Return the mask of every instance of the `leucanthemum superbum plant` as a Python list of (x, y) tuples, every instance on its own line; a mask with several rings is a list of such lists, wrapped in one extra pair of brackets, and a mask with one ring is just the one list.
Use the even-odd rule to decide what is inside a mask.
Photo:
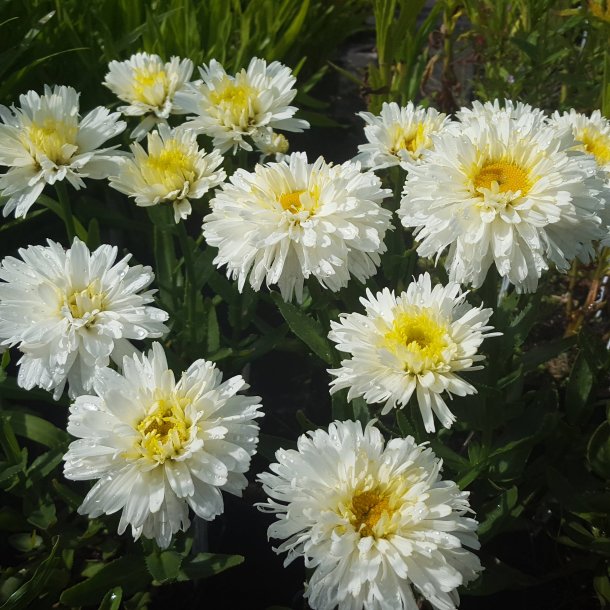
[[(20, 108), (0, 108), (0, 164), (9, 168), (0, 178), (5, 213), (21, 217), (43, 196), (44, 187), (66, 181), (80, 189), (88, 178), (104, 179), (126, 197), (98, 202), (87, 192), (87, 217), (58, 190), (59, 202), (41, 199), (66, 222), (69, 244), (30, 245), (0, 264), (0, 350), (3, 368), (16, 352), (17, 384), (24, 389), (42, 388), (60, 401), (66, 391), (70, 401), (67, 431), (75, 440), (61, 450), (66, 479), (93, 482), (77, 511), (95, 520), (115, 515), (117, 533), (145, 539), (146, 568), (158, 582), (186, 579), (198, 566), (212, 572), (205, 524), (223, 513), (226, 494), (268, 497), (258, 508), (275, 516), (267, 531), (289, 563), (302, 556), (309, 571), (304, 595), (313, 609), (417, 609), (424, 598), (435, 610), (453, 610), (459, 603), (457, 589), (476, 579), (481, 569), (475, 515), (465, 488), (485, 469), (487, 487), (502, 488), (502, 503), (512, 498), (510, 471), (497, 481), (490, 465), (502, 450), (494, 445), (493, 412), (486, 412), (485, 393), (514, 393), (513, 380), (498, 379), (504, 363), (487, 355), (494, 336), (521, 291), (533, 291), (549, 266), (565, 271), (577, 257), (587, 262), (596, 255), (597, 242), (608, 240), (608, 122), (599, 113), (552, 115), (517, 101), (476, 102), (451, 117), (413, 103), (384, 103), (379, 116), (363, 112), (365, 140), (354, 157), (339, 164), (290, 150), (286, 133), (308, 128), (295, 106), (296, 80), (289, 66), (256, 58), (234, 75), (213, 59), (200, 68), (201, 80), (191, 82), (192, 61), (138, 52), (125, 61), (110, 62), (104, 84), (124, 102), (119, 113), (140, 119), (128, 152), (100, 146), (126, 128), (119, 114), (100, 107), (80, 119), (76, 90), (60, 86), (22, 95)], [(258, 446), (261, 398), (242, 393), (259, 382), (258, 358), (281, 347), (290, 332), (307, 344), (309, 358), (321, 357), (330, 380), (328, 428), (299, 412), (298, 423), (310, 432), (298, 437), (296, 449), (279, 448), (268, 471), (259, 475), (262, 491), (246, 478)], [(134, 235), (136, 257), (154, 256), (158, 279), (149, 265), (129, 264), (119, 227)], [(512, 338), (529, 314), (527, 306), (501, 329)], [(101, 244), (99, 224), (107, 220), (118, 245)], [(503, 520), (483, 505), (486, 534)], [(286, 440), (261, 436), (265, 458)], [(448, 462), (457, 483), (441, 478), (442, 464), (427, 443)], [(433, 266), (442, 261), (450, 275), (437, 284)], [(502, 291), (484, 280), (495, 274), (505, 279)], [(287, 340), (286, 354), (298, 354), (298, 342)], [(223, 382), (223, 368), (238, 373)], [(512, 402), (500, 417), (510, 422)]]

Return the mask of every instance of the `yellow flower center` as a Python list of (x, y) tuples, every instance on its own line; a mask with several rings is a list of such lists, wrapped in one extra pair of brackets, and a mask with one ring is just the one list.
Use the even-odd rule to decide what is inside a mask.
[(179, 456), (184, 446), (189, 439), (191, 423), (185, 413), (188, 403), (187, 399), (175, 395), (168, 397), (160, 397), (152, 405), (147, 416), (142, 419), (137, 426), (137, 430), (141, 435), (139, 446), (141, 455), (151, 461), (163, 464), (166, 459)]
[(593, 15), (602, 20), (610, 23), (610, 2), (607, 0), (589, 0), (589, 7)]
[[(304, 211), (308, 211), (310, 216), (314, 214), (318, 208), (319, 204), (319, 187), (315, 186), (310, 191), (306, 190), (297, 190), (281, 194), (278, 199), (279, 202), (283, 209), (294, 214)], [(308, 197), (303, 197), (301, 196), (307, 192)]]
[(134, 100), (153, 106), (159, 106), (164, 103), (169, 87), (169, 80), (165, 71), (152, 66), (148, 67), (136, 68), (133, 74), (133, 94)]
[(577, 139), (582, 142), (584, 150), (595, 157), (597, 162), (601, 166), (610, 163), (610, 136), (602, 134), (598, 130), (590, 128), (586, 128), (579, 134)]
[[(352, 515), (350, 521), (356, 530), (362, 537), (375, 536), (375, 527), (383, 515), (391, 516), (392, 512), (390, 505), (390, 496), (377, 489), (357, 493), (352, 499), (351, 511)], [(378, 537), (384, 537), (388, 534), (386, 531)]]
[[(87, 313), (91, 314), (96, 313), (105, 309), (105, 302), (106, 294), (100, 290), (99, 281), (95, 280), (84, 289), (79, 291), (75, 291), (66, 298), (65, 303), (74, 319), (82, 319)], [(94, 315), (87, 324), (88, 326), (94, 322)]]
[(181, 190), (186, 182), (194, 182), (196, 174), (196, 158), (176, 140), (169, 140), (158, 154), (150, 154), (141, 167), (142, 176), (148, 184), (162, 184), (169, 191)]
[(439, 322), (425, 312), (416, 313), (402, 313), (397, 316), (390, 331), (387, 332), (384, 338), (387, 347), (396, 353), (401, 353), (405, 349), (415, 355), (435, 363), (442, 360), (443, 352), (447, 346), (447, 326)]
[(254, 106), (257, 93), (255, 89), (246, 84), (237, 84), (226, 78), (224, 85), (215, 90), (210, 93), (210, 100), (215, 107), (220, 111), (222, 120), (225, 124), (233, 126), (238, 125), (242, 127), (247, 127), (249, 123), (251, 115), (255, 113)]
[(47, 118), (41, 123), (32, 123), (26, 130), (26, 144), (30, 150), (31, 154), (43, 153), (47, 158), (56, 164), (60, 165), (68, 163), (70, 159), (76, 150), (76, 140), (78, 132), (77, 124), (56, 120), (52, 118)]
[(496, 182), (499, 192), (503, 193), (508, 192), (517, 193), (519, 190), (522, 196), (527, 194), (532, 187), (529, 172), (515, 163), (508, 161), (498, 161), (484, 164), (475, 174), (473, 178), (474, 187), (477, 192), (483, 189), (491, 189)]
[(412, 127), (406, 132), (402, 126), (398, 126), (394, 134), (393, 139), (392, 146), (390, 150), (391, 154), (396, 154), (400, 150), (407, 150), (414, 158), (418, 150), (422, 148), (428, 148), (430, 144), (430, 140), (425, 132), (424, 123), (417, 123), (417, 125)]

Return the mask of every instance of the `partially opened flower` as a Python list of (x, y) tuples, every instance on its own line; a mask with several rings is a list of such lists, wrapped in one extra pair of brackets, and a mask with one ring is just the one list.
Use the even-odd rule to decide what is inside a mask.
[(551, 117), (551, 124), (561, 128), (570, 128), (576, 140), (576, 148), (594, 156), (599, 166), (605, 173), (610, 182), (610, 122), (607, 118), (602, 116), (599, 110), (594, 111), (590, 116), (577, 112), (573, 109), (568, 112), (564, 112), (562, 116), (557, 112)]
[(125, 116), (143, 116), (143, 121), (131, 132), (131, 137), (141, 140), (156, 124), (166, 124), (168, 117), (172, 114), (182, 114), (183, 112), (174, 102), (175, 93), (185, 86), (191, 77), (193, 70), (192, 60), (172, 57), (169, 62), (164, 62), (158, 55), (146, 53), (137, 53), (124, 61), (111, 61), (103, 84), (128, 105), (118, 107)]
[(253, 174), (239, 168), (210, 202), (211, 213), (204, 218), (203, 230), (206, 241), (220, 250), (213, 264), (227, 267), (227, 275), (238, 280), (238, 287), (241, 292), (247, 278), (254, 290), (259, 290), (263, 282), (268, 286), (278, 284), (284, 300), (302, 299), (304, 280), (312, 276), (323, 286), (335, 292), (346, 285), (352, 275), (362, 281), (374, 274), (385, 249), (384, 238), (390, 223), (390, 213), (379, 205), (390, 191), (381, 188), (381, 182), (373, 173), (360, 171), (360, 165), (350, 162), (334, 166), (326, 163), (322, 157), (310, 165), (304, 153), (293, 153), (282, 162), (256, 166)]
[(7, 216), (14, 211), (16, 217), (23, 217), (38, 198), (46, 185), (66, 179), (76, 190), (85, 186), (83, 178), (102, 179), (114, 172), (119, 153), (113, 151), (116, 147), (98, 148), (107, 140), (121, 133), (125, 128), (125, 122), (118, 120), (121, 113), (110, 113), (105, 107), (97, 107), (81, 119), (79, 115), (79, 95), (72, 87), (56, 86), (52, 89), (46, 85), (42, 96), (33, 91), (20, 96), (20, 108), (0, 106), (0, 163), (10, 168), (6, 173), (0, 176), (0, 195), (7, 198), (3, 208), (3, 215)]
[(448, 122), (447, 116), (433, 109), (416, 106), (410, 101), (406, 107), (401, 107), (394, 102), (388, 103), (384, 102), (379, 117), (367, 112), (357, 113), (363, 118), (367, 124), (364, 129), (368, 142), (358, 146), (359, 153), (353, 160), (361, 161), (364, 166), (376, 170), (400, 164), (404, 169), (409, 169), (411, 164), (420, 162), (424, 152), (433, 147), (432, 135), (441, 131)]
[(117, 248), (104, 244), (92, 252), (77, 238), (67, 252), (60, 244), (48, 240), (48, 246), (32, 246), (18, 250), (22, 260), (6, 256), (0, 268), (0, 336), (4, 345), (17, 346), (23, 355), (19, 361), (18, 384), (26, 390), (38, 386), (54, 393), (55, 400), (60, 397), (67, 381), (70, 396), (75, 397), (91, 389), (94, 375), (112, 361), (120, 363), (124, 355), (135, 351), (130, 341), (162, 336), (167, 329), (164, 323), (168, 316), (165, 312), (152, 306), (154, 290), (143, 291), (155, 279), (151, 269), (140, 265), (128, 266), (129, 254), (117, 263)]
[(502, 103), (497, 99), (483, 103), (477, 100), (473, 101), (471, 108), (463, 107), (454, 114), (460, 123), (465, 123), (469, 121), (481, 122), (484, 124), (494, 120), (499, 114), (504, 114), (514, 121), (518, 121), (524, 118), (528, 121), (535, 121), (538, 126), (542, 126), (548, 118), (544, 111), (519, 101), (515, 102), (506, 98)]
[(567, 270), (575, 256), (587, 261), (594, 252), (593, 242), (603, 236), (601, 217), (605, 205), (604, 184), (599, 176), (594, 158), (573, 148), (576, 143), (569, 129), (560, 130), (544, 122), (539, 111), (530, 111), (525, 106), (518, 111), (501, 109), (495, 114), (489, 107), (476, 116), (465, 119), (458, 129), (448, 130), (434, 139), (434, 148), (422, 164), (412, 168), (405, 183), (399, 214), (404, 226), (415, 228), (419, 255), (438, 258), (445, 248), (450, 247), (445, 264), (451, 280), (481, 286), (491, 265), (495, 265), (501, 277), (505, 277), (521, 291), (534, 291), (542, 273), (552, 263), (561, 271)]
[(341, 314), (339, 323), (332, 321), (329, 338), (337, 344), (337, 349), (350, 355), (349, 359), (342, 360), (341, 368), (328, 371), (335, 376), (331, 383), (331, 393), (349, 387), (348, 400), (361, 396), (369, 403), (383, 403), (383, 413), (407, 405), (412, 396), (416, 398), (426, 430), (432, 433), (435, 429), (433, 412), (445, 428), (449, 428), (455, 420), (444, 399), (454, 394), (460, 396), (476, 393), (476, 388), (461, 377), (460, 373), (483, 368), (474, 364), (484, 359), (477, 351), (486, 336), (494, 336), (488, 323), (492, 309), (473, 308), (467, 304), (458, 284), (438, 285), (432, 287), (430, 276), (426, 273), (410, 284), (407, 291), (397, 296), (386, 288), (375, 295), (367, 290), (367, 298), (361, 298), (366, 313)]
[(228, 75), (222, 65), (215, 60), (200, 68), (202, 82), (193, 83), (186, 91), (178, 93), (176, 97), (177, 102), (185, 111), (194, 114), (185, 124), (213, 138), (214, 147), (224, 152), (232, 148), (234, 152), (240, 147), (247, 150), (252, 150), (251, 144), (243, 138), (254, 136), (261, 128), (299, 132), (309, 127), (309, 123), (305, 120), (293, 118), (298, 108), (289, 105), (296, 95), (294, 87), (296, 80), (289, 68), (276, 61), (269, 64), (263, 59), (252, 58), (247, 69), (243, 69), (234, 76)]
[(158, 130), (148, 135), (147, 152), (137, 142), (131, 145), (133, 157), (125, 158), (120, 165), (118, 175), (110, 178), (110, 186), (134, 198), (138, 206), (152, 206), (164, 203), (173, 205), (175, 222), (186, 218), (192, 211), (190, 200), (200, 199), (206, 192), (222, 183), (226, 177), (224, 170), (219, 168), (224, 158), (215, 150), (208, 154), (198, 146), (196, 136), (193, 131), (180, 128), (172, 130), (166, 125), (160, 125)]
[(120, 535), (130, 526), (134, 537), (154, 538), (161, 548), (167, 547), (175, 533), (189, 527), (189, 507), (202, 519), (211, 520), (224, 511), (221, 490), (240, 496), (247, 483), (246, 474), (257, 445), (259, 427), (253, 420), (261, 416), (259, 398), (236, 394), (249, 387), (239, 375), (222, 383), (222, 375), (213, 363), (201, 359), (193, 363), (176, 382), (160, 344), (155, 342), (149, 354), (124, 358), (122, 376), (108, 368), (98, 374), (93, 385), (95, 395), (79, 396), (69, 410), (68, 432), (77, 437), (64, 457), (66, 478), (77, 480), (98, 479), (79, 508), (79, 513), (95, 517), (122, 511), (118, 529)]
[(454, 482), (440, 480), (441, 463), (430, 449), (416, 443), (412, 437), (394, 439), (385, 444), (381, 433), (372, 424), (363, 429), (359, 422), (333, 422), (327, 431), (319, 429), (300, 436), (296, 450), (278, 450), (270, 472), (258, 475), (269, 500), (258, 508), (278, 516), (268, 529), (268, 537), (283, 540), (276, 551), (287, 553), (285, 565), (302, 556), (311, 573), (305, 592), (309, 605), (316, 610), (415, 610), (419, 608), (412, 587), (437, 610), (453, 610), (460, 603), (456, 588), (474, 579), (481, 568), (478, 558), (465, 547), (479, 549), (475, 520), (465, 516), (469, 511), (468, 492), (461, 492)]
[(262, 128), (252, 134), (252, 139), (257, 149), (262, 153), (260, 161), (262, 163), (268, 156), (273, 156), (275, 161), (282, 161), (287, 155), (289, 148), (289, 143), (287, 139), (283, 134), (274, 132), (271, 128)]

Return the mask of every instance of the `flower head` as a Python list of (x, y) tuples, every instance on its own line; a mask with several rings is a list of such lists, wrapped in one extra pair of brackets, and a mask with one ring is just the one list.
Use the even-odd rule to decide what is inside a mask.
[(253, 420), (261, 416), (259, 398), (239, 395), (236, 393), (249, 387), (239, 375), (222, 383), (222, 375), (213, 363), (197, 359), (176, 383), (160, 343), (155, 343), (148, 355), (124, 357), (122, 376), (108, 368), (99, 373), (93, 384), (95, 395), (79, 396), (69, 411), (68, 432), (77, 437), (64, 457), (66, 478), (77, 480), (99, 479), (79, 507), (79, 513), (95, 517), (120, 511), (119, 535), (130, 525), (134, 537), (155, 538), (160, 547), (167, 547), (175, 533), (189, 527), (188, 506), (202, 519), (211, 520), (224, 511), (221, 490), (240, 496), (247, 483), (245, 476), (258, 441), (258, 427)]
[(16, 217), (23, 217), (38, 198), (45, 186), (66, 179), (76, 190), (85, 186), (83, 178), (103, 179), (111, 174), (115, 168), (119, 153), (112, 151), (116, 147), (98, 148), (107, 140), (122, 132), (126, 125), (120, 118), (120, 113), (110, 113), (105, 107), (96, 107), (81, 120), (79, 116), (79, 94), (71, 87), (57, 86), (52, 89), (46, 85), (42, 96), (31, 90), (20, 98), (20, 108), (0, 106), (0, 163), (10, 168), (6, 173), (0, 176), (0, 195), (8, 198), (3, 209), (4, 217), (14, 211)]
[(172, 57), (169, 62), (164, 62), (157, 54), (137, 53), (125, 61), (111, 61), (103, 84), (128, 105), (118, 108), (126, 116), (146, 116), (130, 136), (140, 140), (156, 124), (165, 124), (170, 114), (183, 114), (182, 110), (173, 102), (177, 91), (185, 86), (191, 77), (193, 70), (192, 60)]
[(276, 162), (282, 161), (287, 155), (289, 148), (289, 143), (287, 139), (283, 134), (274, 132), (271, 128), (264, 128), (258, 130), (252, 134), (252, 139), (258, 150), (262, 153), (260, 161), (262, 163), (268, 156), (273, 156)]
[(118, 176), (110, 177), (110, 186), (134, 198), (138, 206), (154, 206), (165, 202), (173, 204), (175, 221), (186, 218), (192, 210), (189, 200), (201, 198), (206, 192), (222, 183), (226, 177), (224, 170), (219, 168), (224, 158), (215, 150), (208, 154), (199, 148), (194, 132), (180, 128), (172, 130), (166, 125), (160, 125), (158, 130), (148, 135), (147, 152), (137, 142), (131, 145), (133, 157), (124, 159), (120, 166)]
[(601, 115), (599, 110), (594, 111), (590, 116), (577, 112), (573, 109), (561, 115), (557, 112), (551, 117), (551, 123), (559, 128), (567, 128), (571, 129), (576, 140), (576, 148), (594, 156), (598, 165), (606, 174), (610, 183), (610, 121)]
[(390, 103), (384, 103), (379, 117), (367, 112), (358, 113), (367, 124), (364, 130), (369, 143), (358, 146), (359, 153), (354, 160), (361, 161), (365, 167), (369, 167), (375, 170), (397, 165), (401, 165), (405, 169), (409, 169), (411, 164), (420, 162), (425, 151), (433, 147), (432, 134), (442, 131), (448, 122), (446, 115), (438, 112), (432, 108), (427, 109), (409, 102), (406, 107), (401, 107), (394, 102)]
[(248, 277), (252, 288), (259, 290), (264, 280), (268, 286), (278, 284), (284, 300), (290, 300), (295, 293), (298, 300), (302, 299), (304, 279), (312, 276), (334, 292), (345, 286), (352, 275), (363, 281), (375, 273), (385, 246), (383, 240), (390, 223), (390, 212), (381, 207), (379, 202), (390, 193), (371, 172), (361, 173), (359, 164), (349, 162), (335, 166), (326, 163), (321, 156), (313, 165), (308, 163), (305, 153), (294, 153), (280, 163), (257, 165), (253, 174), (239, 168), (211, 201), (211, 213), (204, 218), (203, 231), (208, 244), (220, 248), (214, 263), (218, 266), (227, 265), (227, 275), (237, 279), (240, 291)]
[(328, 431), (316, 430), (300, 437), (296, 450), (278, 450), (270, 472), (258, 475), (269, 498), (259, 509), (277, 514), (277, 520), (269, 527), (268, 536), (284, 540), (276, 550), (287, 553), (286, 565), (301, 555), (312, 572), (305, 594), (311, 607), (317, 610), (347, 609), (387, 610), (414, 610), (418, 608), (411, 585), (438, 610), (453, 610), (459, 602), (457, 587), (474, 579), (481, 568), (478, 558), (464, 547), (480, 548), (475, 532), (478, 523), (464, 515), (469, 511), (468, 492), (461, 492), (455, 483), (440, 479), (441, 463), (430, 449), (416, 443), (412, 437), (392, 439), (385, 445), (381, 433), (371, 424), (363, 430), (360, 422), (332, 422)]
[(404, 407), (415, 395), (427, 432), (435, 431), (433, 412), (445, 427), (449, 428), (456, 419), (443, 400), (444, 394), (462, 396), (476, 393), (476, 389), (458, 375), (462, 372), (476, 370), (483, 367), (473, 365), (484, 358), (477, 352), (484, 338), (492, 335), (488, 323), (493, 310), (469, 307), (458, 284), (431, 286), (430, 276), (426, 273), (410, 284), (407, 291), (397, 296), (387, 289), (374, 295), (369, 291), (362, 301), (366, 313), (341, 314), (339, 322), (332, 322), (329, 338), (337, 344), (337, 349), (350, 354), (351, 358), (341, 361), (341, 368), (328, 371), (336, 377), (331, 383), (331, 393), (349, 387), (348, 399), (361, 396), (369, 403), (384, 403), (383, 413), (387, 413), (391, 408)]
[(519, 290), (535, 291), (540, 276), (551, 261), (559, 270), (566, 270), (576, 255), (587, 261), (593, 252), (592, 242), (602, 236), (600, 212), (604, 209), (603, 181), (599, 178), (594, 158), (574, 150), (575, 142), (571, 132), (547, 125), (539, 112), (522, 107), (519, 112), (504, 109), (494, 112), (488, 108), (461, 123), (458, 129), (449, 130), (434, 139), (435, 145), (423, 164), (413, 168), (406, 180), (399, 212), (404, 226), (415, 228), (415, 235), (419, 241), (418, 254), (437, 258), (448, 245), (449, 251), (446, 261), (451, 280), (481, 286), (491, 264)]
[(222, 65), (215, 60), (200, 68), (202, 82), (193, 83), (188, 90), (176, 95), (177, 103), (186, 111), (195, 115), (186, 125), (213, 138), (214, 147), (223, 152), (240, 147), (251, 151), (253, 146), (243, 138), (251, 137), (263, 128), (270, 128), (298, 132), (310, 127), (306, 120), (292, 118), (298, 108), (289, 105), (296, 95), (296, 91), (293, 87), (296, 80), (289, 68), (276, 61), (269, 64), (263, 59), (252, 58), (247, 69), (243, 69), (234, 76), (227, 75)]
[(23, 354), (19, 362), (18, 384), (26, 390), (38, 386), (54, 393), (54, 399), (60, 398), (67, 380), (71, 398), (91, 389), (94, 374), (109, 364), (111, 358), (119, 364), (123, 355), (135, 351), (129, 340), (160, 337), (167, 329), (164, 323), (168, 316), (165, 312), (149, 305), (153, 300), (154, 289), (142, 292), (155, 279), (150, 267), (128, 265), (130, 254), (115, 264), (118, 249), (104, 244), (92, 252), (76, 237), (70, 250), (65, 251), (60, 244), (50, 241), (48, 247), (32, 246), (18, 250), (22, 260), (6, 256), (0, 268), (0, 336), (4, 345), (17, 346)]

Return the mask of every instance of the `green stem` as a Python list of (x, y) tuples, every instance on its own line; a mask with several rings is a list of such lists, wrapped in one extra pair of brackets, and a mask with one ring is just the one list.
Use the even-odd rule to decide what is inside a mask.
[(179, 222), (177, 226), (179, 243), (184, 257), (185, 267), (185, 298), (187, 305), (187, 326), (189, 333), (192, 337), (194, 330), (194, 318), (196, 305), (195, 271), (191, 248), (189, 247), (188, 237), (184, 222)]
[(69, 199), (66, 187), (64, 183), (60, 181), (55, 183), (55, 188), (62, 211), (62, 215), (66, 229), (68, 240), (71, 246), (76, 235), (76, 231)]

